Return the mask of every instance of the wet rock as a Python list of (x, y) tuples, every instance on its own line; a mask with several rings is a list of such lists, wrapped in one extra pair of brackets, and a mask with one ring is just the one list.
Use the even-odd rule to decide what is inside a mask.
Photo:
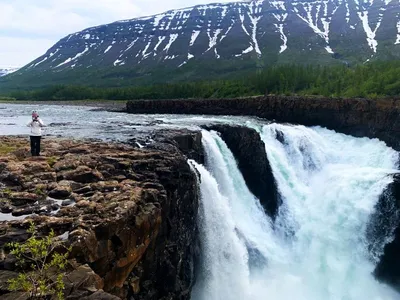
[(9, 199), (12, 204), (16, 206), (21, 206), (34, 203), (38, 201), (40, 197), (36, 194), (25, 192), (15, 192), (17, 193), (12, 193), (9, 195)]
[(63, 207), (75, 204), (76, 203), (72, 200), (69, 199), (64, 201), (63, 200), (62, 205)]
[(70, 187), (68, 186), (59, 186), (54, 189), (48, 192), (48, 196), (49, 196), (55, 199), (60, 199), (62, 200), (68, 198), (71, 194), (72, 191)]
[(11, 205), (10, 204), (8, 199), (0, 199), (0, 211), (3, 213), (11, 213), (13, 209)]
[(78, 189), (72, 190), (75, 192), (73, 193), (80, 194), (85, 194), (92, 191), (91, 187), (89, 186), (85, 186), (83, 187), (82, 187)]
[[(161, 149), (169, 151), (173, 151), (176, 147), (177, 148), (186, 155), (189, 159), (193, 159), (200, 163), (204, 163), (204, 153), (201, 140), (201, 132), (197, 131), (192, 131), (184, 129), (180, 130), (161, 130), (157, 131), (153, 137), (155, 141), (162, 142), (152, 145), (153, 148)], [(168, 144), (172, 144), (172, 147), (168, 147)]]
[(30, 206), (24, 206), (26, 207), (18, 208), (14, 209), (12, 213), (12, 215), (16, 217), (25, 215), (29, 215), (33, 213), (35, 210), (35, 208)]
[(253, 129), (239, 126), (217, 125), (207, 126), (207, 129), (214, 130), (220, 133), (223, 139), (234, 155), (238, 163), (238, 166), (245, 180), (247, 185), (251, 191), (260, 201), (267, 213), (274, 218), (281, 203), (278, 196), (277, 187), (272, 170), (267, 157), (264, 143), (261, 139), (259, 134)]
[(9, 205), (2, 205), (0, 208), (1, 213), (3, 213), (7, 214), (12, 213), (13, 209), (13, 207)]
[[(378, 202), (375, 213), (372, 217), (367, 232), (368, 239), (371, 245), (379, 244), (383, 243), (382, 239), (385, 239), (389, 236), (393, 236), (394, 240), (385, 245), (383, 255), (381, 256), (374, 272), (375, 276), (380, 280), (391, 285), (400, 292), (400, 218), (400, 176), (398, 173), (394, 178), (394, 182), (389, 185), (386, 190), (381, 196)], [(394, 233), (392, 231), (394, 227)]]

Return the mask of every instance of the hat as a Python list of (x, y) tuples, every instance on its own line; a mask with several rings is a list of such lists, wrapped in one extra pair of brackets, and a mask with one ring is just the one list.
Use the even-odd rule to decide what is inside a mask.
[(32, 114), (32, 118), (38, 118), (39, 116), (37, 112), (35, 111), (33, 111)]

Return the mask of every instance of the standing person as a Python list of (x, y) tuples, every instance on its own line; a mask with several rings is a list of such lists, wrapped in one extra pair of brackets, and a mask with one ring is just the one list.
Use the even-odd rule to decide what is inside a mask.
[(32, 156), (39, 156), (40, 154), (40, 145), (42, 133), (42, 127), (46, 126), (45, 125), (39, 117), (38, 113), (34, 110), (32, 113), (32, 121), (31, 121), (26, 125), (31, 128), (30, 139), (31, 148), (31, 152)]

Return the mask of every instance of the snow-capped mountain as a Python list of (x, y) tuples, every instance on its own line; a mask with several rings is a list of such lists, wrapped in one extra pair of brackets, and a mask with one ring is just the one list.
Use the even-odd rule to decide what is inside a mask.
[(363, 63), (376, 59), (400, 59), (400, 0), (258, 0), (253, 1), (203, 5), (170, 11), (158, 15), (127, 20), (91, 28), (69, 35), (59, 41), (43, 55), (16, 73), (23, 75), (49, 73), (56, 78), (65, 72), (69, 74), (89, 72), (100, 69), (117, 75), (119, 71), (130, 69), (138, 73), (145, 73), (160, 67), (183, 69), (200, 62), (211, 61), (213, 66), (242, 64), (250, 60), (254, 66), (283, 62), (298, 63)]
[(20, 68), (12, 67), (0, 67), (0, 77), (10, 74), (17, 71)]

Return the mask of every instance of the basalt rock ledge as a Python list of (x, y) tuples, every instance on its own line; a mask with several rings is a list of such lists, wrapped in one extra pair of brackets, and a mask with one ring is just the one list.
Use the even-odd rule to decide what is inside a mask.
[(189, 299), (191, 287), (194, 281), (194, 261), (198, 251), (196, 218), (199, 198), (196, 177), (188, 165), (186, 156), (180, 151), (168, 151), (161, 149), (138, 149), (127, 145), (90, 141), (74, 141), (65, 139), (45, 138), (43, 142), (43, 157), (29, 157), (28, 140), (22, 137), (1, 137), (0, 174), (0, 208), (2, 220), (0, 226), (0, 299), (28, 299), (26, 294), (8, 291), (7, 279), (16, 276), (15, 258), (7, 252), (6, 242), (22, 242), (28, 238), (27, 229), (32, 220), (41, 235), (45, 235), (52, 229), (67, 245), (72, 247), (67, 274), (64, 279), (66, 299), (133, 299), (137, 300), (168, 299)]

